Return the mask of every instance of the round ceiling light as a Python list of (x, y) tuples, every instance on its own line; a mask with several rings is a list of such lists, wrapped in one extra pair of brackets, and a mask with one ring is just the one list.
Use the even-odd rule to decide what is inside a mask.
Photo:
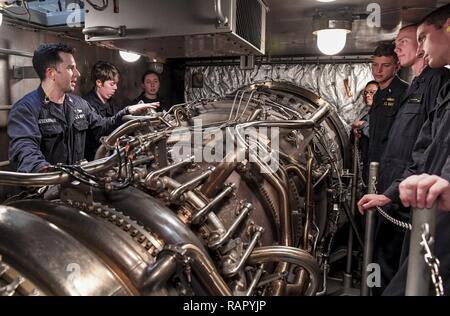
[(318, 48), (323, 54), (330, 55), (334, 55), (340, 52), (345, 47), (346, 41), (346, 36), (351, 31), (344, 29), (325, 29), (314, 32), (317, 36), (317, 44)]
[(119, 53), (122, 59), (126, 61), (127, 62), (131, 63), (135, 62), (140, 59), (141, 56), (138, 54), (129, 52), (121, 51)]

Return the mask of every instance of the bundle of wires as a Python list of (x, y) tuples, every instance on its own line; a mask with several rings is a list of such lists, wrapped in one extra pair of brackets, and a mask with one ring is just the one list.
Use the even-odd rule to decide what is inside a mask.
[[(58, 170), (66, 173), (76, 180), (80, 182), (95, 188), (104, 189), (120, 190), (128, 187), (132, 182), (134, 177), (133, 164), (128, 155), (128, 147), (122, 148), (119, 147), (119, 143), (116, 144), (116, 149), (118, 161), (118, 176), (117, 180), (112, 180), (108, 177), (102, 177), (89, 173), (81, 165), (72, 165), (58, 164), (52, 167), (54, 170)], [(124, 171), (125, 175), (123, 177), (122, 175)]]

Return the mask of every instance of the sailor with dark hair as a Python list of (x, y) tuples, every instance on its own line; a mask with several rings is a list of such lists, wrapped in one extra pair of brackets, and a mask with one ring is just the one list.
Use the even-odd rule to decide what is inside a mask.
[(159, 92), (160, 88), (161, 80), (160, 74), (152, 70), (147, 70), (142, 76), (142, 86), (143, 92), (136, 98), (132, 102), (132, 104), (144, 103), (148, 103), (159, 102), (160, 105), (157, 111), (165, 111), (169, 110), (170, 106), (165, 98), (162, 97)]
[(40, 86), (14, 104), (8, 118), (8, 135), (10, 139), (9, 150), (9, 159), (15, 169), (20, 172), (47, 172), (50, 165), (61, 163), (66, 164), (73, 164), (84, 158), (86, 131), (92, 129), (96, 139), (109, 133), (120, 121), (124, 115), (137, 113), (156, 106), (147, 104), (129, 106), (110, 118), (104, 118), (97, 114), (85, 100), (73, 94), (80, 74), (73, 56), (75, 49), (63, 44), (43, 44), (35, 52), (33, 58), (33, 65), (41, 81)]
[(400, 64), (393, 44), (389, 43), (382, 43), (377, 46), (374, 52), (372, 60), (372, 72), (375, 79), (379, 83), (379, 88), (374, 98), (374, 103), (369, 112), (370, 139), (369, 152), (368, 156), (370, 162), (379, 162), (384, 151), (390, 129), (400, 105), (401, 100), (408, 86), (408, 84), (402, 80), (396, 75), (400, 67)]
[[(94, 84), (92, 89), (84, 98), (93, 108), (97, 113), (103, 117), (112, 117), (118, 113), (120, 109), (113, 97), (117, 90), (120, 77), (120, 73), (116, 66), (108, 62), (100, 61), (93, 66), (91, 73), (91, 79)], [(96, 151), (100, 145), (99, 141), (95, 139), (93, 131), (89, 130), (87, 133), (85, 151), (85, 157), (88, 161), (92, 161), (94, 159)]]

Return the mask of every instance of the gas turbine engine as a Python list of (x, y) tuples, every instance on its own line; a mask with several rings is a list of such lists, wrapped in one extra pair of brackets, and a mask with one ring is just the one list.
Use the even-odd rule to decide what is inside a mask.
[(270, 82), (241, 89), (233, 96), (218, 100), (202, 100), (173, 106), (167, 114), (138, 117), (127, 117), (128, 121), (104, 139), (94, 161), (77, 165), (56, 165), (51, 172), (43, 174), (27, 174), (0, 172), (0, 184), (5, 185), (35, 187), (33, 193), (8, 200), (0, 209), (0, 294), (85, 295), (314, 295), (321, 289), (321, 273), (326, 274), (331, 247), (347, 192), (342, 180), (342, 170), (347, 166), (348, 156), (347, 134), (340, 120), (330, 106), (308, 91), (290, 85)]

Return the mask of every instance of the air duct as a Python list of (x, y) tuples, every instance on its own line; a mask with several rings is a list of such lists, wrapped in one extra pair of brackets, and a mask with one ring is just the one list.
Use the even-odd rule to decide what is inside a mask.
[(197, 0), (169, 0), (165, 1), (149, 0), (134, 0), (125, 2), (117, 2), (115, 6), (111, 4), (103, 10), (97, 10), (87, 2), (84, 34), (87, 41), (94, 42), (100, 42), (112, 47), (136, 52), (153, 58), (159, 56), (167, 58), (188, 57), (201, 57), (243, 55), (262, 55), (265, 51), (265, 34), (266, 14), (267, 8), (261, 0), (217, 0), (213, 1)]

